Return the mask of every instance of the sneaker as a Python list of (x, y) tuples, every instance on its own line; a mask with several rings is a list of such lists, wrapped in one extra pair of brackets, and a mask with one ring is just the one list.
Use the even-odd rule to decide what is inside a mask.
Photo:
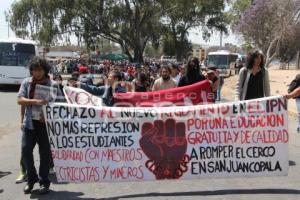
[(49, 186), (43, 185), (44, 184), (40, 185), (40, 190), (39, 188), (38, 194), (43, 195), (47, 194), (49, 191)]
[(26, 184), (23, 191), (24, 191), (24, 194), (30, 194), (34, 186), (34, 184)]
[(20, 172), (20, 173), (15, 182), (17, 184), (19, 184), (27, 181), (27, 175), (24, 173)]
[(34, 185), (35, 184), (40, 181), (39, 180), (37, 177), (36, 179), (33, 180), (35, 181), (28, 183), (27, 181), (27, 184), (25, 186), (23, 192), (24, 190), (24, 194), (28, 194), (31, 193), (32, 189), (33, 189)]
[(32, 183), (27, 183), (25, 186), (23, 192), (24, 190), (24, 194), (27, 194), (31, 193), (31, 192), (34, 187), (35, 183), (39, 182), (38, 181), (38, 179), (37, 179)]

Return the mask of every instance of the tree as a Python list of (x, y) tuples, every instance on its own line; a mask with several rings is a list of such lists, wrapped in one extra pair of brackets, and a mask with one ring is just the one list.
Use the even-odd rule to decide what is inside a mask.
[(55, 42), (55, 40), (59, 33), (59, 28), (55, 23), (55, 19), (58, 14), (55, 10), (55, 3), (51, 1), (27, 0), (21, 0), (23, 1), (13, 3), (11, 9), (11, 14), (9, 18), (11, 27), (15, 32), (18, 37), (25, 38), (30, 37), (33, 39), (39, 40), (42, 45), (49, 46)]
[(238, 25), (242, 16), (244, 12), (251, 4), (252, 0), (235, 0), (231, 2), (230, 8), (228, 12), (227, 11), (226, 16), (231, 23), (232, 30), (233, 29), (235, 29)]
[(162, 48), (164, 55), (171, 56), (177, 55), (176, 54), (176, 49), (175, 45), (174, 40), (172, 37), (171, 33), (165, 33), (162, 37)]
[(151, 43), (148, 43), (145, 49), (145, 56), (150, 57), (155, 57), (157, 58), (161, 57), (163, 53), (162, 54), (162, 49), (158, 46), (150, 42)]
[(266, 66), (267, 68), (273, 59), (279, 56), (279, 52), (280, 46), (287, 37), (289, 37), (287, 33), (295, 31), (296, 25), (297, 27), (299, 23), (300, 7), (300, 2), (296, 0), (289, 0), (285, 1), (281, 0), (254, 0), (250, 6), (242, 13), (241, 19), (236, 27), (236, 31), (237, 31), (243, 35), (246, 41), (250, 41), (255, 46), (261, 49), (266, 56)]
[(294, 59), (297, 53), (300, 49), (300, 25), (299, 25), (295, 27), (295, 28), (284, 33), (285, 35), (279, 41), (278, 49), (277, 52), (277, 56), (281, 62), (288, 63)]
[[(191, 50), (191, 44), (189, 43), (187, 38), (189, 30), (196, 27), (202, 27), (202, 31), (204, 32), (204, 36), (210, 36), (209, 32), (213, 31), (214, 29), (220, 31), (227, 33), (227, 27), (226, 29), (227, 22), (225, 19), (223, 10), (224, 10), (226, 1), (222, 0), (192, 0), (188, 1), (182, 0), (169, 0), (165, 2), (165, 7), (171, 8), (166, 10), (166, 14), (163, 22), (167, 29), (166, 34), (164, 43), (169, 45), (163, 48), (169, 51), (174, 51), (174, 55), (176, 55), (178, 60), (180, 60), (186, 56)], [(172, 50), (166, 47), (170, 47), (170, 43), (173, 43), (174, 47)]]
[(70, 35), (74, 34), (78, 37), (80, 42), (83, 39), (87, 47), (93, 46), (96, 40), (102, 37), (120, 45), (124, 53), (127, 54), (130, 60), (136, 62), (143, 62), (143, 54), (147, 43), (158, 44), (164, 32), (164, 27), (168, 28), (167, 32), (171, 34), (175, 47), (177, 57), (181, 58), (185, 56), (189, 46), (187, 38), (189, 30), (194, 27), (205, 26), (207, 31), (214, 29), (226, 31), (223, 18), (224, 0), (190, 0), (188, 3), (184, 0), (21, 0), (15, 2), (11, 8), (11, 28), (16, 32), (18, 36), (29, 37), (39, 40), (42, 44), (51, 45), (60, 39), (69, 40)]
[[(13, 4), (11, 8), (12, 13), (11, 26), (17, 33), (25, 33), (23, 34), (37, 39), (44, 43), (51, 43), (57, 37), (61, 35), (75, 33), (77, 36), (82, 37), (88, 46), (92, 44), (97, 38), (102, 37), (117, 43), (121, 46), (123, 51), (128, 55), (131, 61), (139, 62), (143, 62), (143, 53), (148, 41), (154, 41), (158, 39), (160, 35), (160, 19), (163, 13), (163, 9), (160, 2), (155, 0), (21, 0)], [(25, 31), (30, 30), (30, 33)]]

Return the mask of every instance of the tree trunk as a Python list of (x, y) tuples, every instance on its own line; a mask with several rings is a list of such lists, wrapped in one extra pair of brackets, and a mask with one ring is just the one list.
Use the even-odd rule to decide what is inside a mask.
[(270, 44), (266, 53), (266, 62), (265, 67), (268, 68), (271, 63), (276, 56), (277, 54), (276, 49), (275, 51), (271, 56), (271, 51), (274, 49), (272, 49), (275, 44), (276, 44), (276, 48), (278, 43), (278, 38), (275, 38)]
[(129, 51), (128, 47), (124, 44), (120, 44), (122, 48), (122, 52), (128, 56), (130, 62), (133, 62), (133, 58)]
[(143, 50), (140, 48), (135, 48), (134, 51), (134, 56), (133, 61), (137, 63), (143, 63)]
[(140, 38), (140, 39), (136, 41), (135, 45), (133, 51), (134, 49), (134, 56), (133, 61), (137, 63), (143, 63), (144, 59), (143, 61), (143, 56), (145, 48), (147, 44), (148, 39), (146, 38)]

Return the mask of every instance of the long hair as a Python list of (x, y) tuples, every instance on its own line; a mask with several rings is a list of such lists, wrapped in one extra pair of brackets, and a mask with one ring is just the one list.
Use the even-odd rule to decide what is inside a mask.
[(265, 65), (264, 60), (264, 56), (262, 52), (258, 50), (256, 50), (253, 52), (248, 54), (247, 57), (246, 65), (247, 69), (252, 69), (255, 63), (255, 59), (259, 57), (259, 56), (261, 57), (261, 61), (260, 66), (262, 68), (264, 68)]
[(139, 72), (137, 76), (139, 76), (137, 78), (140, 82), (143, 86), (147, 81), (147, 77), (145, 73), (143, 72)]
[(45, 73), (45, 77), (47, 77), (50, 71), (51, 67), (50, 65), (45, 58), (39, 56), (35, 56), (31, 61), (29, 65), (29, 69), (31, 76), (33, 70), (38, 68), (42, 68)]
[[(187, 65), (186, 66), (185, 74), (186, 80), (188, 84), (192, 84), (198, 82), (200, 78), (200, 66), (199, 59), (195, 57), (194, 57), (189, 60)], [(191, 63), (193, 62), (195, 65), (194, 67)]]

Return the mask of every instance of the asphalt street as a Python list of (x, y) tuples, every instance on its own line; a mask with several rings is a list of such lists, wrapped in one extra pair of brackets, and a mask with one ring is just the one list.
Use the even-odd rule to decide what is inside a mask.
[[(0, 200), (7, 200), (46, 199), (56, 199), (71, 200), (75, 199), (90, 200), (100, 200), (135, 199), (152, 200), (168, 199), (173, 200), (177, 199), (192, 200), (197, 200), (201, 199), (210, 200), (223, 200), (258, 199), (265, 200), (300, 199), (300, 135), (295, 132), (297, 119), (290, 117), (289, 122), (289, 131), (290, 135), (289, 154), (290, 165), (288, 176), (282, 177), (233, 178), (203, 179), (187, 181), (168, 181), (146, 182), (113, 183), (87, 184), (57, 184), (52, 176), (54, 181), (51, 187), (51, 192), (45, 196), (38, 196), (35, 191), (29, 195), (24, 195), (22, 190), (25, 184), (15, 184), (15, 180), (18, 174), (19, 169), (20, 147), (21, 142), (20, 123), (20, 108), (16, 103), (16, 91), (8, 91), (0, 93), (0, 170), (1, 174), (0, 179)], [(38, 160), (36, 155), (35, 160)]]

